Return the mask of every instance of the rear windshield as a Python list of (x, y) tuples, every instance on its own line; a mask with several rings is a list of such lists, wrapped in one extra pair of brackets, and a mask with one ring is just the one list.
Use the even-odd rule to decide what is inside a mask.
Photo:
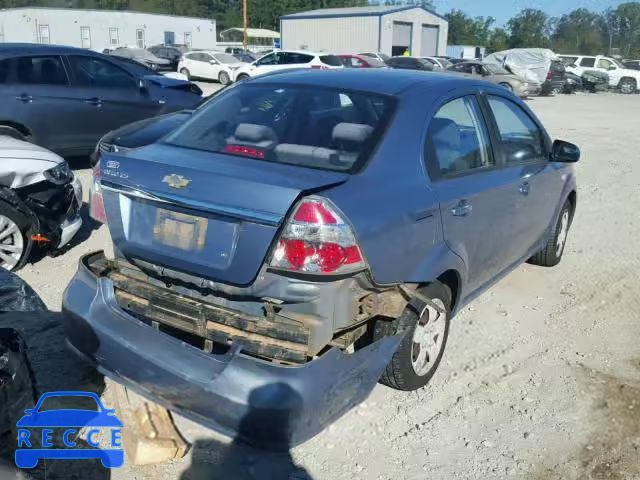
[(267, 161), (328, 170), (353, 171), (364, 163), (380, 137), (390, 117), (393, 107), (393, 98), (369, 93), (346, 91), (329, 88), (245, 83), (236, 85), (207, 103), (184, 125), (166, 138), (165, 142), (177, 146)]
[(319, 57), (321, 62), (327, 65), (332, 66), (343, 66), (342, 62), (338, 56), (334, 55), (324, 55)]

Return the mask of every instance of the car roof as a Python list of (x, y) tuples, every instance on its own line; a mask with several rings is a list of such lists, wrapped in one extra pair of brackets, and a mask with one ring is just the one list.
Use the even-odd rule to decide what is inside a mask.
[(54, 45), (46, 45), (30, 43), (0, 43), (0, 57), (9, 57), (19, 55), (40, 55), (44, 54), (57, 55), (82, 54), (99, 56), (100, 54), (90, 50), (73, 47)]
[(436, 94), (472, 84), (493, 85), (489, 83), (463, 77), (446, 75), (438, 73), (427, 73), (415, 70), (371, 69), (346, 69), (324, 70), (299, 69), (281, 72), (276, 75), (257, 76), (249, 81), (253, 84), (278, 82), (307, 86), (328, 87), (349, 90), (349, 89), (386, 95), (397, 95), (413, 85), (421, 84), (426, 85)]

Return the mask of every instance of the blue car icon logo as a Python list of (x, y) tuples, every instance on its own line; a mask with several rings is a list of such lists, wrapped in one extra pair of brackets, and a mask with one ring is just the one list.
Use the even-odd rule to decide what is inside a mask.
[[(121, 443), (122, 422), (115, 416), (115, 410), (105, 408), (96, 394), (88, 392), (50, 392), (42, 395), (34, 408), (25, 410), (26, 415), (17, 422), (18, 432), (18, 448), (15, 453), (15, 463), (20, 468), (34, 468), (40, 459), (99, 459), (105, 468), (117, 468), (122, 466), (124, 462), (124, 453)], [(94, 398), (99, 410), (66, 409), (39, 411), (44, 400), (51, 397), (87, 397)], [(71, 436), (78, 433), (80, 428), (91, 428), (87, 433), (87, 443), (91, 448), (76, 448), (76, 442), (72, 441)], [(100, 431), (95, 427), (110, 428), (109, 445), (103, 445), (95, 438)], [(63, 442), (66, 448), (53, 448), (52, 438), (55, 430), (62, 434)]]

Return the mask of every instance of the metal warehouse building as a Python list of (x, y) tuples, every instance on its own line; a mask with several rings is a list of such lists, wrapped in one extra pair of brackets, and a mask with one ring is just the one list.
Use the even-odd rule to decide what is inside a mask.
[(322, 9), (291, 14), (280, 18), (281, 43), (283, 49), (297, 49), (324, 50), (336, 53), (379, 52), (389, 55), (402, 55), (406, 49), (414, 56), (446, 55), (448, 28), (448, 23), (445, 18), (422, 7), (408, 6), (371, 6), (363, 7)]
[(195, 48), (213, 48), (216, 44), (216, 25), (214, 20), (207, 19), (122, 11), (27, 7), (0, 10), (0, 42), (21, 42), (66, 45), (101, 51), (108, 48), (113, 49), (120, 46), (138, 47), (143, 48), (163, 43), (182, 44)]

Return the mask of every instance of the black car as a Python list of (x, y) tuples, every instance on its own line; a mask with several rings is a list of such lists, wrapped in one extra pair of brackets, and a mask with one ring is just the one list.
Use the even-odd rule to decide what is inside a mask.
[(173, 71), (177, 71), (178, 64), (182, 56), (187, 50), (186, 48), (172, 45), (157, 45), (147, 49), (157, 57), (168, 60), (170, 63), (169, 67)]
[(0, 132), (21, 139), (26, 139), (62, 155), (87, 155), (93, 150), (99, 138), (107, 132), (129, 123), (156, 115), (194, 107), (203, 99), (191, 82), (173, 79), (161, 75), (147, 74), (149, 70), (124, 60), (78, 48), (33, 44), (0, 44)]
[(555, 95), (564, 91), (567, 80), (565, 64), (561, 61), (552, 61), (545, 80), (541, 87), (541, 95)]
[(397, 56), (391, 58), (386, 61), (387, 66), (397, 69), (409, 69), (414, 70), (433, 71), (433, 64), (424, 59), (420, 58), (405, 56)]

